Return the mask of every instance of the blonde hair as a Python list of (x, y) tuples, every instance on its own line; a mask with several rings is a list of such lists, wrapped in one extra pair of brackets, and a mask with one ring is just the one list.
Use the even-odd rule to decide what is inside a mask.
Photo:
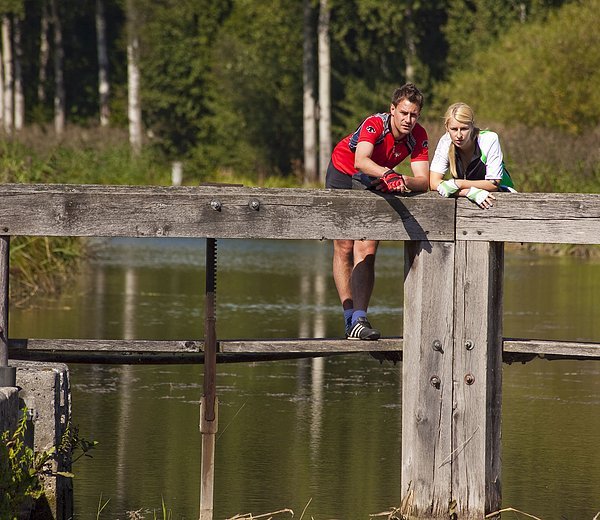
[[(450, 119), (454, 118), (458, 123), (468, 125), (472, 127), (471, 139), (475, 140), (479, 133), (479, 128), (475, 127), (474, 116), (474, 112), (470, 106), (460, 101), (449, 106), (444, 117), (444, 123), (447, 131)], [(451, 142), (448, 150), (449, 168), (453, 178), (457, 178), (456, 155), (455, 145)]]

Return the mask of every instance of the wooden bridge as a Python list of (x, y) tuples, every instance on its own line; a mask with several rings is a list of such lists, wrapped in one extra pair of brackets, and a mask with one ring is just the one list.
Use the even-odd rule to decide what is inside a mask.
[[(589, 359), (600, 359), (600, 344), (504, 338), (502, 334), (504, 242), (600, 244), (600, 194), (498, 194), (495, 207), (484, 211), (464, 199), (444, 199), (433, 193), (402, 197), (364, 191), (247, 188), (226, 186), (158, 187), (55, 185), (0, 185), (0, 375), (9, 370), (8, 359), (114, 362), (204, 362), (204, 395), (201, 406), (201, 430), (204, 436), (200, 520), (212, 518), (212, 471), (215, 433), (217, 429), (216, 362), (319, 355), (340, 352), (369, 352), (402, 358), (402, 512), (411, 518), (479, 518), (500, 508), (501, 499), (500, 429), (501, 425), (502, 363), (539, 357)], [(8, 263), (11, 235), (106, 237), (205, 237), (210, 245), (216, 238), (325, 240), (336, 239), (373, 239), (405, 242), (404, 338), (382, 338), (376, 342), (349, 342), (340, 338), (218, 341), (214, 325), (214, 289), (207, 282), (205, 338), (186, 341), (96, 340), (11, 338), (8, 332)]]

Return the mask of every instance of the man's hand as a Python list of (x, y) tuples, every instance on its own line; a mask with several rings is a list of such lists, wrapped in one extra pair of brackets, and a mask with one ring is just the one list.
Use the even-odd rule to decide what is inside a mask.
[(490, 194), (487, 190), (471, 187), (468, 192), (466, 196), (468, 199), (475, 203), (480, 207), (484, 209), (489, 208), (493, 206), (493, 201), (496, 200), (494, 196)]
[(438, 193), (444, 197), (449, 197), (459, 191), (459, 188), (454, 179), (444, 181), (440, 182), (437, 188)]
[(399, 174), (393, 170), (388, 170), (381, 178), (381, 186), (380, 191), (387, 192), (395, 191), (406, 192), (410, 191), (407, 187), (404, 178)]

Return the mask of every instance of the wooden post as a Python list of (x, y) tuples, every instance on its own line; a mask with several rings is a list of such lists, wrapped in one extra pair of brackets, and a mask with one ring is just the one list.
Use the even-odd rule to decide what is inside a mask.
[(500, 507), (500, 416), (501, 412), (502, 304), (503, 244), (488, 242), (408, 242), (405, 247), (405, 273), (403, 375), (402, 466), (402, 512), (410, 518), (445, 519), (455, 514), (460, 518), (479, 518)]
[(202, 436), (201, 483), (199, 520), (212, 520), (213, 514), (214, 468), (215, 438), (218, 427), (218, 422), (216, 388), (216, 286), (216, 239), (207, 237), (206, 246), (206, 283), (205, 306), (205, 337), (204, 360), (204, 394), (201, 400), (200, 414), (200, 429)]
[(218, 400), (215, 398), (214, 407), (215, 417), (212, 421), (206, 420), (207, 402), (206, 396), (201, 399), (200, 414), (201, 412), (200, 425), (200, 430), (202, 434), (201, 475), (200, 511), (199, 516), (199, 520), (213, 520), (214, 499), (214, 471), (215, 439), (218, 428)]
[(448, 505), (451, 499), (451, 465), (442, 463), (451, 451), (452, 379), (452, 343), (453, 325), (452, 312), (453, 290), (454, 242), (405, 242), (404, 332), (402, 378), (402, 494), (403, 515), (420, 518), (447, 518)]
[(9, 290), (9, 267), (10, 237), (6, 236), (0, 236), (0, 387), (12, 387), (16, 386), (16, 367), (8, 367), (8, 334)]
[(456, 241), (455, 292), (454, 308), (455, 316), (454, 377), (454, 409), (452, 427), (452, 489), (459, 518), (481, 518), (486, 514), (500, 509), (501, 503), (500, 477), (502, 361), (503, 260), (504, 244), (499, 242), (484, 242)]

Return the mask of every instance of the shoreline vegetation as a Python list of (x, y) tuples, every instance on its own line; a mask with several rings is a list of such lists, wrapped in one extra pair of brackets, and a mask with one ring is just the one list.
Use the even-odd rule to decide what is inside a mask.
[[(0, 147), (0, 183), (57, 183), (141, 185), (169, 185), (171, 181), (171, 161), (149, 143), (137, 157), (131, 154), (125, 129), (71, 126), (59, 140), (52, 131), (42, 126), (30, 126), (13, 136), (5, 136)], [(600, 150), (596, 144), (600, 139), (600, 127), (583, 135), (574, 135), (560, 131), (488, 124), (481, 127), (498, 131), (505, 151), (505, 161), (520, 192), (553, 192), (598, 193), (600, 185)], [(86, 258), (86, 241), (75, 237), (16, 237), (11, 240), (10, 266), (11, 272), (11, 296), (18, 305), (26, 305), (29, 299), (36, 294), (55, 295)], [(246, 171), (242, 174), (231, 170), (197, 171), (183, 160), (183, 185), (196, 185), (203, 182), (241, 183), (247, 186), (278, 187), (301, 187), (301, 170), (286, 176), (279, 174), (265, 176)], [(508, 250), (525, 250), (532, 253), (600, 258), (600, 246), (549, 244), (507, 244)], [(432, 151), (443, 132), (442, 121), (426, 120), (422, 123), (430, 134)], [(401, 164), (400, 171), (409, 166)]]

